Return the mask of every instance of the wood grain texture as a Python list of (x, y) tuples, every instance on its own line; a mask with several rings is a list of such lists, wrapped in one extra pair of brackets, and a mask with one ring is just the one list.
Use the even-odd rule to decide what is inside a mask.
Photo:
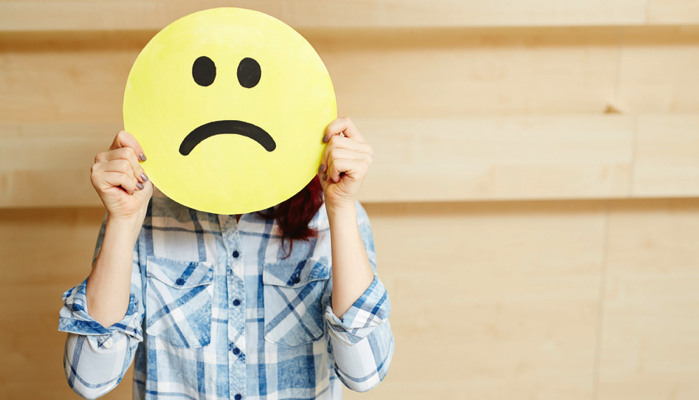
[(618, 98), (616, 104), (623, 113), (692, 113), (699, 110), (699, 97), (697, 93), (699, 86), (699, 76), (696, 72), (699, 67), (699, 26), (681, 26), (677, 27), (657, 27), (649, 28), (629, 27), (623, 28), (622, 44), (620, 49)]
[[(477, 200), (490, 199), (606, 198), (627, 197), (630, 191), (633, 145), (633, 118), (616, 115), (601, 116), (504, 117), (496, 118), (438, 119), (357, 119), (356, 123), (374, 149), (374, 163), (361, 191), (361, 200), (368, 202)], [(118, 129), (117, 124), (0, 124), (0, 185), (3, 189), (0, 203), (3, 207), (100, 205), (89, 181), (89, 171), (95, 155), (107, 149)]]
[[(342, 30), (302, 31), (324, 61), (333, 80), (340, 113), (357, 117), (460, 117), (478, 115), (603, 113), (615, 98), (618, 58), (619, 28), (584, 28), (430, 29)], [(155, 31), (132, 32), (0, 33), (0, 73), (4, 78), (0, 82), (0, 122), (121, 122), (123, 92), (130, 66)]]
[(379, 272), (390, 293), (392, 306), (391, 321), (396, 343), (396, 353), (387, 379), (376, 389), (366, 394), (346, 393), (348, 399), (451, 398), (505, 399), (514, 398), (561, 399), (589, 399), (592, 392), (600, 275), (603, 258), (605, 207), (603, 202), (517, 202), (513, 203), (472, 203), (368, 205), (378, 253)]
[[(341, 114), (367, 118), (416, 117), (452, 117), (524, 114), (600, 114), (611, 108), (626, 113), (680, 113), (699, 112), (696, 90), (699, 80), (694, 72), (699, 64), (699, 31), (694, 27), (663, 27), (629, 28), (600, 27), (596, 28), (542, 28), (331, 30), (303, 32), (324, 60), (333, 78)], [(0, 33), (0, 72), (5, 77), (0, 82), (0, 122), (120, 122), (123, 90), (130, 66), (140, 50), (155, 32), (134, 32), (50, 33)]]
[[(417, 0), (376, 0), (352, 1), (330, 0), (322, 2), (303, 0), (292, 1), (274, 0), (253, 1), (249, 0), (226, 1), (208, 0), (194, 2), (183, 0), (104, 0), (97, 2), (87, 0), (35, 1), (3, 0), (0, 4), (0, 31), (47, 30), (95, 30), (160, 29), (176, 19), (193, 12), (213, 7), (232, 6), (255, 9), (276, 17), (296, 28), (337, 27), (416, 27), (423, 26), (454, 27), (487, 26), (616, 25), (644, 24), (647, 20), (647, 0), (594, 0), (583, 2), (572, 0), (540, 0), (529, 2), (513, 0), (495, 0), (486, 2), (475, 0), (438, 0), (427, 3)], [(678, 12), (672, 4), (655, 4), (653, 17), (667, 24), (688, 21), (687, 17)]]
[(632, 195), (636, 197), (687, 196), (696, 197), (699, 193), (699, 115), (671, 115), (644, 115), (638, 117), (635, 151), (635, 157)]
[(648, 8), (647, 23), (654, 24), (695, 24), (699, 23), (699, 3), (695, 0), (648, 0)]
[(93, 32), (80, 34), (79, 33), (50, 33), (0, 34), (0, 77), (0, 105), (0, 122), (122, 122), (122, 105), (124, 89), (128, 73), (140, 50), (153, 34), (140, 32), (122, 33)]
[(77, 124), (0, 124), (0, 206), (29, 207), (66, 206), (97, 206), (101, 203), (90, 182), (90, 168), (97, 153), (107, 150), (119, 128), (118, 124), (91, 123)]
[[(62, 305), (61, 296), (63, 292), (86, 278), (89, 273), (95, 240), (104, 212), (101, 208), (86, 209), (44, 209), (0, 210), (0, 257), (3, 261), (0, 270), (0, 300), (5, 306), (0, 314), (0, 354), (3, 361), (0, 365), (0, 396), (4, 399), (73, 399), (77, 398), (67, 384), (62, 365), (65, 334), (57, 331), (58, 323), (58, 312)], [(122, 385), (103, 399), (122, 399), (131, 398), (131, 384)]]
[(671, 399), (693, 399), (699, 397), (699, 301), (699, 245), (699, 201), (695, 199), (658, 199), (634, 203), (630, 206), (614, 205), (610, 213), (609, 244), (607, 252), (606, 283), (602, 328), (598, 399), (637, 400), (666, 398)]
[(610, 198), (627, 196), (632, 165), (633, 119), (624, 116), (511, 117), (433, 120), (427, 119), (362, 120), (357, 121), (359, 127), (366, 132), (365, 137), (375, 148), (375, 162), (365, 182), (362, 196), (364, 201), (378, 202), (389, 201), (482, 200), (565, 198)]
[(377, 30), (334, 32), (308, 37), (326, 63), (335, 86), (340, 114), (365, 117), (454, 117), (521, 114), (540, 114), (603, 113), (615, 98), (620, 27), (583, 28), (566, 27), (558, 28), (427, 29)]
[[(374, 143), (378, 155), (362, 196), (364, 201), (430, 201), (553, 198), (617, 198), (649, 195), (696, 196), (695, 169), (692, 159), (693, 139), (687, 135), (694, 117), (679, 112), (699, 113), (695, 87), (699, 87), (694, 68), (699, 36), (695, 27), (620, 27), (550, 28), (480, 28), (458, 29), (308, 30), (307, 36), (325, 60), (334, 79), (340, 113), (352, 116)], [(121, 31), (117, 32), (33, 32), (0, 34), (1, 73), (0, 108), (0, 206), (79, 206), (100, 204), (85, 176), (95, 154), (104, 150), (120, 127), (123, 85), (134, 57), (154, 31)], [(658, 141), (667, 135), (678, 155), (653, 156), (661, 146), (644, 147), (645, 140)], [(630, 143), (636, 130), (639, 138), (633, 151)], [(634, 150), (638, 153), (638, 169), (634, 169)], [(652, 111), (652, 116), (638, 115), (639, 110)]]
[[(622, 116), (621, 115), (579, 116), (457, 118), (441, 119), (354, 119), (357, 125), (374, 149), (374, 161), (361, 193), (361, 200), (367, 202), (455, 201), (541, 199), (628, 198), (699, 195), (699, 116), (692, 114)], [(85, 123), (81, 124), (58, 123), (52, 124), (0, 123), (0, 207), (95, 206), (100, 204), (89, 181), (89, 169), (96, 154), (107, 149), (120, 124)]]

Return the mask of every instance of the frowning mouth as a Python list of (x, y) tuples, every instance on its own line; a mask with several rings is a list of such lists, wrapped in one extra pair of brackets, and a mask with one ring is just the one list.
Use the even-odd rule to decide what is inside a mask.
[(247, 122), (236, 120), (221, 120), (207, 123), (196, 128), (185, 137), (180, 146), (179, 151), (183, 156), (187, 156), (200, 143), (209, 137), (221, 134), (232, 134), (241, 135), (252, 139), (259, 143), (263, 148), (269, 152), (275, 150), (276, 144), (273, 138), (263, 129), (253, 124)]

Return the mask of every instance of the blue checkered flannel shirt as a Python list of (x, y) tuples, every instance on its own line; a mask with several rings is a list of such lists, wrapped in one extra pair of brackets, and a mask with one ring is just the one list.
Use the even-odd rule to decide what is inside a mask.
[[(328, 221), (324, 205), (309, 225), (318, 229), (319, 236), (308, 241), (295, 241), (290, 257), (285, 257), (277, 224), (254, 213), (242, 215), (239, 222), (232, 216), (199, 212), (175, 203), (156, 190), (134, 250), (130, 302), (123, 320), (107, 328), (90, 317), (85, 296), (86, 280), (63, 294), (64, 305), (60, 312), (59, 331), (68, 332), (64, 356), (65, 373), (70, 387), (84, 398), (97, 398), (114, 388), (121, 380), (129, 366), (135, 361), (133, 399), (341, 399), (341, 382), (351, 389), (364, 392), (377, 385), (387, 373), (394, 349), (394, 341), (388, 320), (390, 305), (387, 291), (376, 275), (371, 285), (340, 319), (331, 308), (331, 251)], [(358, 225), (373, 269), (376, 274), (376, 257), (369, 220), (363, 208), (358, 205)], [(104, 233), (104, 223), (97, 242), (97, 255)]]

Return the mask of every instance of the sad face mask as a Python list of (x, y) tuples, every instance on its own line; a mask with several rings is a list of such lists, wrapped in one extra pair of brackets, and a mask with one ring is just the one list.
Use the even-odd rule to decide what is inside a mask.
[(302, 36), (280, 21), (259, 12), (234, 8), (220, 8), (198, 12), (175, 21), (153, 37), (137, 58), (129, 75), (124, 98), (124, 126), (139, 142), (149, 158), (142, 165), (150, 179), (168, 197), (191, 208), (219, 214), (239, 214), (262, 210), (283, 202), (301, 190), (316, 175), (324, 147), (322, 140), (325, 127), (336, 118), (336, 102), (330, 77), (319, 56)]

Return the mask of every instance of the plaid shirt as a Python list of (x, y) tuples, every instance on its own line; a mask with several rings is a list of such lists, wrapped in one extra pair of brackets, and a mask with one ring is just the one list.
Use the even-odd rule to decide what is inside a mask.
[[(329, 224), (324, 205), (309, 225), (318, 229), (319, 236), (308, 241), (296, 241), (289, 257), (285, 257), (277, 224), (254, 213), (242, 215), (239, 222), (232, 216), (199, 212), (175, 203), (156, 190), (135, 247), (129, 307), (123, 320), (106, 328), (89, 316), (85, 296), (86, 280), (63, 294), (64, 306), (60, 312), (59, 331), (68, 332), (64, 357), (65, 372), (70, 387), (84, 398), (97, 398), (115, 387), (135, 358), (133, 399), (341, 399), (341, 381), (352, 390), (365, 391), (377, 385), (387, 373), (394, 349), (393, 337), (388, 320), (390, 305), (387, 292), (376, 275), (370, 286), (340, 319), (333, 313), (330, 299), (332, 278)], [(358, 224), (371, 265), (376, 274), (376, 258), (369, 220), (363, 208), (358, 205)], [(104, 223), (97, 242), (97, 255), (104, 235)]]

